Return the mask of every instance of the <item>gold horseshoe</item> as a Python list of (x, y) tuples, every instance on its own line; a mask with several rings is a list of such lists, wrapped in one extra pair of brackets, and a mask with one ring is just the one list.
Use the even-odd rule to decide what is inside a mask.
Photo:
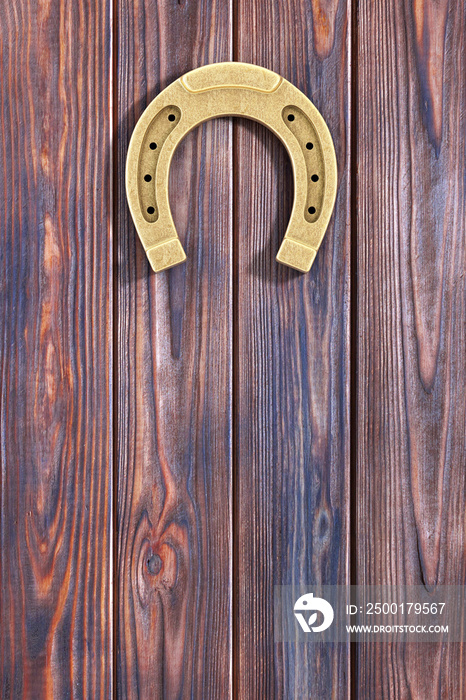
[(168, 192), (169, 170), (173, 154), (186, 134), (203, 122), (216, 117), (231, 116), (246, 117), (264, 124), (284, 143), (292, 162), (294, 179), (294, 202), (288, 227), (276, 258), (279, 262), (304, 272), (309, 271), (323, 238), (332, 213), (336, 195), (337, 179), (336, 157), (330, 133), (321, 114), (305, 95), (293, 85), (275, 73), (258, 66), (236, 62), (207, 65), (187, 73), (163, 90), (148, 106), (137, 123), (129, 145), (126, 168), (127, 197), (134, 223), (153, 270), (159, 271), (184, 262), (186, 256), (176, 231), (170, 209)]

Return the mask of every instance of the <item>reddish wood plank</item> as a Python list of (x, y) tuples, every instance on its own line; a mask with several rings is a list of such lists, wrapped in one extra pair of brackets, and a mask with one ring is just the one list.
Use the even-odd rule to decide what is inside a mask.
[(290, 214), (293, 190), (290, 165), (283, 146), (261, 126), (242, 121), (237, 128), (235, 153), (238, 171), (236, 179), (237, 300), (236, 411), (237, 486), (236, 523), (237, 624), (235, 649), (237, 698), (348, 698), (348, 645), (277, 646), (273, 640), (273, 588), (279, 584), (343, 584), (348, 582), (349, 472), (349, 129), (349, 11), (346, 3), (293, 0), (269, 3), (238, 1), (237, 58), (275, 70), (307, 94), (325, 116), (335, 143), (339, 174), (339, 188), (336, 209), (327, 236), (310, 273), (304, 276), (280, 265), (274, 260)]
[(2, 4), (0, 30), (1, 74), (0, 81), (2, 194), (0, 198), (0, 316), (3, 322), (0, 349), (1, 404), (0, 417), (1, 508), (0, 513), (1, 566), (0, 579), (0, 695), (4, 698), (103, 698), (111, 696), (112, 660), (111, 526), (112, 496), (112, 382), (111, 99), (111, 34), (109, 1), (91, 4), (17, 0)]
[[(465, 3), (425, 0), (392, 3), (386, 0), (364, 1), (359, 5), (358, 144), (358, 394), (357, 569), (359, 583), (420, 584), (432, 590), (440, 584), (464, 585), (465, 557), (465, 417), (464, 387), (466, 378), (465, 321), (465, 241), (466, 26)], [(369, 644), (358, 648), (358, 691), (361, 698), (379, 697), (424, 699), (459, 698), (465, 695), (465, 645), (409, 645)]]
[[(118, 581), (119, 600), (118, 663), (118, 697), (159, 698), (228, 698), (230, 694), (231, 638), (231, 342), (232, 330), (231, 125), (226, 119), (204, 126), (186, 138), (172, 163), (171, 202), (175, 221), (189, 260), (184, 265), (157, 275), (151, 273), (127, 209), (123, 179), (119, 178), (118, 207), (119, 418)], [(149, 0), (143, 6), (132, 0), (119, 0), (119, 86), (119, 173), (123, 173), (129, 137), (145, 105), (166, 85), (190, 69), (211, 62), (231, 59), (231, 11), (228, 3), (187, 0), (181, 3)]]

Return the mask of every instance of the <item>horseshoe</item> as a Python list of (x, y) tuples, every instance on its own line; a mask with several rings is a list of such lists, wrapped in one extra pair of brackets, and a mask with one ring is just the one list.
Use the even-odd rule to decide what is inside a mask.
[(303, 93), (279, 75), (262, 67), (238, 62), (227, 62), (207, 65), (187, 73), (164, 89), (148, 106), (137, 123), (129, 145), (126, 168), (126, 184), (128, 201), (134, 223), (153, 270), (160, 271), (183, 262), (186, 256), (176, 231), (170, 209), (168, 192), (169, 172), (172, 157), (178, 145), (188, 132), (207, 120), (230, 115), (250, 118), (265, 125), (284, 143), (292, 162), (294, 181), (294, 202), (289, 223), (276, 258), (279, 262), (303, 272), (309, 271), (325, 233), (334, 207), (337, 183), (336, 157), (330, 133), (321, 114)]

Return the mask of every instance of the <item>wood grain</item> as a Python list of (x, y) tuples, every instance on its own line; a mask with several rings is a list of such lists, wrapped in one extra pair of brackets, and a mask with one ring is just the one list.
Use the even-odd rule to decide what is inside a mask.
[(1, 128), (0, 158), (2, 177), (0, 204), (0, 316), (3, 322), (0, 349), (0, 428), (1, 498), (0, 521), (1, 560), (0, 581), (0, 694), (2, 698), (107, 698), (111, 696), (112, 660), (112, 593), (111, 588), (112, 516), (112, 370), (111, 105), (110, 101), (111, 53), (110, 3), (63, 3), (58, 0), (37, 3), (19, 0), (2, 4), (0, 28), (1, 75), (0, 82)]
[[(355, 673), (350, 688), (349, 645), (278, 646), (273, 639), (273, 596), (275, 584), (347, 584), (350, 570), (350, 442), (353, 456), (352, 569), (359, 584), (402, 583), (436, 586), (465, 584), (466, 426), (465, 242), (466, 8), (460, 0), (359, 1), (249, 0), (121, 0), (97, 3), (15, 0), (0, 9), (1, 80), (0, 315), (3, 324), (0, 351), (0, 697), (6, 698), (185, 698), (219, 699), (340, 698), (407, 700), (456, 700), (466, 695), (464, 644), (363, 644), (353, 647)], [(264, 127), (244, 121), (220, 120), (200, 128), (183, 142), (173, 162), (170, 195), (175, 221), (188, 257), (187, 264), (156, 276), (152, 274), (127, 211), (123, 174), (129, 137), (144, 107), (161, 89), (188, 70), (210, 62), (234, 59), (264, 65), (287, 78), (311, 98), (329, 124), (337, 152), (339, 188), (335, 215), (310, 275), (300, 275), (274, 262), (292, 206), (292, 170), (284, 149)], [(113, 470), (117, 473), (116, 542), (112, 542)], [(350, 227), (353, 222), (353, 308), (350, 320)], [(116, 687), (112, 689), (114, 624), (117, 652)], [(113, 267), (112, 216), (117, 232), (117, 268)], [(357, 134), (349, 131), (353, 103), (357, 106)], [(351, 38), (352, 12), (358, 10), (357, 37)], [(114, 123), (118, 162), (113, 163), (111, 138)], [(350, 372), (357, 378), (350, 415)], [(113, 381), (117, 382), (117, 408), (113, 404)], [(351, 40), (356, 48), (350, 76)], [(113, 348), (119, 353), (114, 377)]]
[(335, 143), (339, 175), (338, 199), (333, 219), (310, 274), (303, 275), (279, 265), (274, 259), (291, 211), (293, 188), (291, 169), (285, 150), (274, 137), (259, 125), (241, 121), (235, 132), (235, 239), (237, 243), (237, 338), (235, 383), (236, 463), (237, 484), (235, 557), (237, 628), (235, 634), (236, 698), (347, 698), (349, 691), (349, 645), (275, 645), (273, 636), (274, 586), (284, 584), (344, 584), (348, 582), (349, 472), (349, 143), (349, 18), (347, 4), (293, 1), (266, 3), (238, 0), (237, 59), (262, 65), (281, 74), (309, 96), (324, 115)]
[[(231, 681), (231, 573), (232, 329), (231, 122), (223, 120), (208, 124), (189, 135), (177, 151), (171, 170), (170, 199), (175, 222), (188, 258), (184, 265), (156, 275), (151, 272), (127, 210), (123, 176), (118, 179), (118, 330), (119, 365), (118, 428), (119, 480), (118, 513), (118, 696), (136, 698), (229, 698)], [(231, 11), (228, 3), (187, 0), (181, 3), (149, 0), (142, 6), (135, 0), (119, 0), (118, 171), (123, 174), (128, 140), (144, 106), (162, 89), (185, 72), (206, 63), (231, 59)]]
[[(466, 379), (465, 312), (465, 217), (466, 49), (466, 19), (464, 2), (420, 0), (404, 3), (379, 0), (359, 3), (358, 138), (358, 265), (357, 520), (356, 524), (358, 583), (419, 584), (431, 590), (442, 584), (465, 585), (465, 450), (466, 444), (464, 388)], [(465, 697), (465, 645), (414, 645), (366, 644), (358, 648), (357, 683), (359, 698), (385, 697), (416, 700)]]

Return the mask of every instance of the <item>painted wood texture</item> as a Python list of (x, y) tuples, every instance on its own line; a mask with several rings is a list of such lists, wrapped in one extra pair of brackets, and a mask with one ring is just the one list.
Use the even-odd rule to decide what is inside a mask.
[(290, 161), (281, 143), (263, 127), (242, 120), (235, 128), (235, 225), (237, 289), (235, 387), (235, 471), (236, 475), (235, 566), (237, 625), (235, 632), (236, 696), (240, 698), (306, 698), (321, 699), (349, 697), (349, 645), (274, 645), (273, 621), (275, 584), (344, 584), (349, 582), (349, 293), (350, 276), (349, 221), (349, 108), (349, 10), (346, 3), (270, 2), (238, 0), (237, 60), (263, 65), (284, 76), (310, 97), (327, 121), (335, 144), (339, 175), (338, 196), (334, 216), (311, 272), (305, 276), (278, 264), (274, 259), (291, 213), (293, 187)]
[[(431, 590), (442, 584), (465, 584), (466, 430), (464, 388), (466, 380), (465, 309), (465, 249), (466, 19), (464, 3), (426, 0), (392, 3), (385, 0), (364, 1), (359, 4), (358, 43), (358, 205), (357, 370), (357, 516), (355, 545), (358, 583), (420, 584)], [(369, 644), (357, 648), (357, 691), (360, 698), (422, 699), (461, 698), (466, 693), (464, 644), (409, 645)]]
[(0, 204), (0, 311), (2, 340), (0, 346), (1, 407), (0, 412), (1, 507), (0, 512), (0, 694), (2, 698), (103, 698), (111, 696), (112, 662), (112, 366), (111, 103), (111, 39), (110, 3), (33, 2), (17, 0), (2, 4), (0, 12), (1, 79), (0, 84), (1, 131), (0, 158), (2, 177)]
[(118, 334), (119, 367), (118, 388), (118, 635), (118, 698), (229, 698), (231, 681), (231, 609), (232, 323), (232, 136), (228, 119), (205, 125), (188, 136), (176, 153), (171, 172), (171, 202), (175, 223), (189, 260), (184, 265), (156, 275), (151, 272), (127, 209), (123, 176), (128, 140), (144, 107), (165, 86), (190, 69), (215, 61), (231, 60), (231, 11), (228, 3), (146, 1), (143, 10), (136, 1), (119, 0), (118, 95), (119, 114), (118, 137)]

